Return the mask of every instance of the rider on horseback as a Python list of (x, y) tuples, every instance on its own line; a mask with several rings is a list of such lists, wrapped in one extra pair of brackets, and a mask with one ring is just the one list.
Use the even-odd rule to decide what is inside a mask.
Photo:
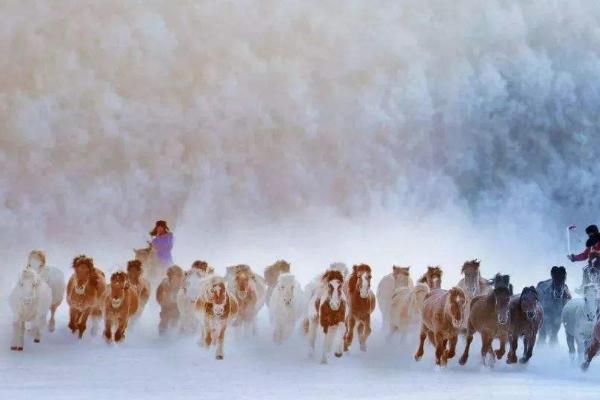
[(584, 268), (583, 275), (583, 280), (582, 287), (581, 287), (575, 291), (579, 293), (586, 284), (593, 283), (600, 286), (600, 233), (596, 225), (590, 225), (585, 230), (588, 235), (588, 239), (586, 242), (586, 249), (581, 253), (576, 255), (572, 254), (568, 255), (569, 260), (573, 262), (580, 261), (588, 261), (588, 265)]

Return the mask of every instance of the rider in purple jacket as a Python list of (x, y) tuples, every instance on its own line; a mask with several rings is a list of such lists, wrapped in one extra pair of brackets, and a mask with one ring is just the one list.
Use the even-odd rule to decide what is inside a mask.
[(155, 253), (161, 264), (165, 266), (171, 266), (173, 263), (171, 252), (173, 245), (173, 235), (170, 231), (166, 222), (167, 221), (160, 220), (156, 222), (154, 229), (149, 233), (153, 238), (151, 242), (152, 248), (154, 249)]

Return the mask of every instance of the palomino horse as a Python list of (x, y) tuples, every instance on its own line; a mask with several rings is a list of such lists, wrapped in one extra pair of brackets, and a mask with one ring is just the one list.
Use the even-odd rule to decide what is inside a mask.
[(366, 351), (366, 342), (371, 332), (371, 314), (374, 310), (376, 305), (376, 299), (371, 287), (371, 267), (365, 264), (353, 265), (353, 271), (346, 280), (345, 285), (345, 289), (348, 300), (348, 305), (349, 311), (347, 319), (347, 329), (344, 341), (344, 351), (348, 351), (352, 343), (355, 327), (359, 337), (360, 351)]
[(442, 366), (447, 365), (447, 360), (453, 358), (455, 353), (458, 336), (464, 317), (464, 311), (466, 303), (464, 292), (459, 287), (454, 287), (449, 290), (437, 289), (432, 290), (424, 302), (422, 316), (422, 322), (419, 347), (415, 355), (415, 360), (419, 361), (422, 357), (424, 353), (424, 344), (427, 337), (436, 346), (436, 364)]
[(66, 286), (63, 272), (57, 268), (46, 265), (46, 258), (44, 253), (39, 250), (34, 250), (30, 252), (28, 262), (28, 267), (34, 269), (48, 285), (52, 292), (52, 301), (50, 307), (50, 319), (48, 323), (48, 330), (52, 333), (55, 329), (55, 313), (59, 305), (62, 303)]
[[(466, 343), (464, 352), (459, 361), (462, 366), (467, 362), (469, 354), (469, 349), (472, 342), (474, 333), (477, 332), (481, 333), (482, 343), (481, 352), (483, 364), (485, 365), (488, 357), (490, 366), (493, 366), (496, 358), (501, 359), (505, 351), (505, 345), (508, 339), (509, 304), (511, 297), (509, 289), (502, 286), (494, 289), (488, 294), (474, 297), (471, 301), (469, 319), (467, 326)], [(500, 349), (494, 352), (491, 344), (496, 337), (500, 340)]]
[[(489, 290), (489, 283), (480, 276), (480, 260), (475, 259), (464, 262), (461, 271), (464, 276), (458, 283), (457, 287), (461, 288), (465, 294), (467, 305), (469, 305), (472, 299), (477, 296), (486, 294)], [(465, 316), (463, 320), (463, 324), (462, 329), (466, 330), (469, 316), (469, 306), (467, 306), (465, 310)]]
[(11, 351), (22, 351), (24, 347), (25, 323), (32, 323), (33, 327), (32, 331), (35, 343), (39, 343), (41, 339), (41, 332), (45, 326), (48, 310), (52, 302), (52, 294), (51, 289), (40, 275), (32, 268), (27, 267), (20, 273), (18, 281), (9, 296), (9, 303), (13, 313), (13, 338), (11, 344)]
[(239, 309), (234, 325), (247, 333), (250, 332), (254, 335), (256, 334), (256, 317), (265, 300), (266, 292), (266, 286), (262, 278), (256, 275), (248, 265), (241, 264), (227, 268), (226, 278), (228, 285), (228, 289), (233, 295), (238, 303)]
[(104, 302), (104, 311), (105, 325), (104, 336), (108, 344), (113, 340), (113, 328), (117, 327), (114, 332), (114, 342), (120, 342), (125, 338), (125, 334), (130, 318), (138, 312), (139, 303), (138, 291), (131, 287), (127, 274), (121, 270), (111, 275), (110, 282)]
[[(564, 325), (565, 333), (570, 355), (573, 359), (576, 351), (575, 345), (577, 345), (577, 352), (581, 360), (592, 338), (594, 329), (600, 313), (600, 303), (597, 289), (594, 284), (588, 284), (584, 286), (583, 293), (584, 297), (569, 300), (562, 310), (562, 321)], [(546, 322), (546, 315), (544, 310), (544, 325)]]
[(390, 308), (390, 330), (387, 337), (389, 341), (397, 332), (400, 332), (403, 339), (415, 327), (419, 325), (421, 321), (421, 315), (425, 298), (430, 291), (429, 287), (423, 283), (418, 283), (413, 287), (400, 287), (394, 292)]
[(161, 308), (160, 315), (159, 332), (160, 336), (167, 332), (167, 328), (177, 325), (180, 317), (177, 302), (177, 295), (183, 283), (184, 274), (182, 269), (178, 266), (174, 265), (168, 268), (166, 276), (159, 285), (156, 292), (156, 299)]
[(294, 330), (297, 321), (301, 316), (306, 306), (303, 293), (300, 284), (296, 279), (293, 274), (288, 273), (284, 273), (279, 275), (268, 305), (269, 316), (273, 329), (273, 338), (276, 343), (280, 343), (289, 338)]
[(285, 273), (290, 273), (290, 263), (284, 260), (278, 260), (273, 264), (265, 268), (263, 274), (265, 282), (267, 286), (266, 301), (267, 306), (269, 306), (271, 295), (277, 283), (278, 275)]
[(308, 326), (307, 331), (309, 339), (310, 351), (311, 355), (314, 354), (316, 338), (319, 331), (323, 331), (324, 337), (321, 362), (326, 363), (329, 354), (333, 348), (335, 356), (339, 358), (343, 355), (344, 335), (346, 328), (345, 322), (346, 318), (347, 303), (343, 288), (344, 282), (344, 275), (339, 271), (330, 269), (322, 275), (319, 283), (315, 288), (314, 293), (309, 302), (308, 307)]
[(70, 314), (69, 327), (73, 333), (78, 332), (79, 339), (81, 339), (86, 328), (87, 320), (90, 315), (92, 319), (92, 335), (96, 335), (99, 328), (99, 324), (102, 314), (103, 302), (106, 288), (105, 277), (104, 273), (94, 266), (93, 258), (83, 255), (74, 258), (72, 265), (74, 272), (70, 278), (67, 285), (67, 302), (70, 307)]
[(143, 270), (142, 263), (138, 260), (130, 260), (127, 264), (127, 274), (130, 286), (132, 290), (136, 291), (139, 299), (139, 306), (136, 315), (137, 316), (141, 315), (148, 301), (150, 294), (150, 284), (148, 280), (143, 276)]
[(509, 333), (510, 350), (507, 356), (507, 364), (517, 363), (517, 357), (516, 353), (519, 338), (523, 336), (524, 350), (523, 357), (518, 361), (521, 363), (527, 363), (532, 356), (538, 331), (543, 322), (544, 312), (539, 302), (538, 293), (534, 287), (530, 286), (523, 289), (520, 295), (513, 296), (509, 305), (509, 312), (510, 316), (508, 329)]
[(428, 266), (426, 272), (419, 278), (418, 283), (424, 283), (428, 285), (430, 289), (440, 289), (441, 285), (443, 272), (440, 266)]
[(566, 284), (566, 279), (567, 275), (566, 270), (563, 266), (553, 266), (551, 270), (551, 279), (539, 282), (536, 287), (544, 314), (544, 322), (541, 327), (539, 333), (539, 340), (543, 345), (548, 337), (550, 344), (556, 344), (558, 339), (557, 337), (561, 326), (562, 312), (565, 305), (572, 297)]
[(203, 320), (203, 326), (200, 344), (207, 348), (212, 345), (216, 345), (216, 359), (221, 361), (224, 357), (224, 352), (223, 348), (225, 335), (228, 322), (235, 318), (238, 309), (238, 305), (235, 296), (231, 295), (227, 290), (226, 284), (224, 279), (218, 276), (212, 275), (206, 279), (202, 292), (196, 303), (196, 309)]
[(382, 323), (385, 330), (389, 327), (390, 314), (390, 310), (394, 293), (397, 289), (402, 287), (411, 288), (415, 285), (410, 277), (410, 267), (402, 267), (394, 265), (392, 268), (392, 273), (384, 276), (378, 285), (376, 295), (378, 304), (382, 317)]

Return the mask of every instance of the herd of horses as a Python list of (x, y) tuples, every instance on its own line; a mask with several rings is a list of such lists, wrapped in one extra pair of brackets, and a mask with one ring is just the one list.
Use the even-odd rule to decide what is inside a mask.
[[(344, 263), (334, 263), (303, 287), (291, 272), (290, 264), (282, 259), (267, 267), (262, 276), (243, 264), (227, 267), (225, 276), (220, 276), (205, 261), (195, 261), (187, 271), (176, 265), (170, 266), (162, 276), (156, 276), (159, 270), (148, 255), (136, 252), (136, 258), (128, 262), (126, 270), (114, 272), (107, 281), (104, 273), (89, 256), (81, 255), (74, 258), (72, 264), (73, 271), (66, 284), (62, 270), (46, 265), (45, 253), (35, 250), (30, 253), (27, 265), (20, 273), (18, 282), (8, 298), (14, 314), (11, 350), (23, 351), (26, 330), (38, 344), (46, 324), (51, 332), (55, 330), (55, 313), (65, 296), (69, 307), (69, 329), (81, 339), (91, 321), (91, 335), (97, 335), (104, 320), (103, 336), (108, 343), (124, 341), (128, 326), (142, 316), (153, 290), (160, 309), (159, 334), (163, 335), (174, 328), (185, 334), (198, 334), (200, 346), (216, 347), (216, 359), (223, 359), (225, 334), (230, 326), (247, 336), (256, 335), (257, 314), (265, 304), (268, 309), (274, 341), (280, 343), (290, 338), (297, 326), (307, 338), (311, 355), (315, 352), (318, 337), (321, 343), (321, 362), (326, 363), (331, 352), (338, 358), (351, 348), (356, 334), (360, 350), (367, 351), (367, 342), (372, 331), (371, 317), (378, 304), (388, 339), (418, 333), (419, 345), (414, 357), (418, 362), (424, 354), (427, 340), (434, 346), (436, 365), (444, 366), (455, 356), (459, 336), (464, 335), (465, 347), (458, 364), (466, 364), (474, 335), (480, 333), (482, 362), (489, 367), (504, 357), (508, 343), (507, 363), (527, 363), (532, 356), (536, 341), (556, 343), (558, 331), (564, 326), (570, 356), (578, 354), (585, 371), (600, 347), (600, 323), (599, 270), (586, 271), (580, 298), (573, 298), (566, 283), (566, 269), (561, 266), (552, 267), (549, 278), (514, 295), (509, 276), (500, 274), (489, 280), (480, 275), (480, 260), (468, 260), (461, 266), (462, 279), (453, 287), (442, 289), (443, 270), (438, 266), (429, 266), (414, 284), (408, 267), (393, 266), (391, 273), (383, 277), (374, 292), (371, 266), (357, 263), (349, 271)], [(523, 344), (523, 356), (518, 360), (517, 351), (520, 338)], [(495, 338), (500, 346), (492, 348)]]

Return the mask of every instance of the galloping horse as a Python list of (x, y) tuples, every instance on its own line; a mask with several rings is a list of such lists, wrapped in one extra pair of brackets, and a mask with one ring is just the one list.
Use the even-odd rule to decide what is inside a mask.
[(371, 289), (371, 267), (365, 264), (353, 265), (353, 270), (345, 282), (345, 290), (347, 294), (349, 310), (349, 314), (347, 318), (347, 329), (344, 341), (344, 351), (348, 351), (352, 343), (355, 326), (358, 333), (361, 351), (366, 351), (366, 341), (371, 332), (371, 314), (374, 310), (376, 305), (376, 299), (374, 294)]

